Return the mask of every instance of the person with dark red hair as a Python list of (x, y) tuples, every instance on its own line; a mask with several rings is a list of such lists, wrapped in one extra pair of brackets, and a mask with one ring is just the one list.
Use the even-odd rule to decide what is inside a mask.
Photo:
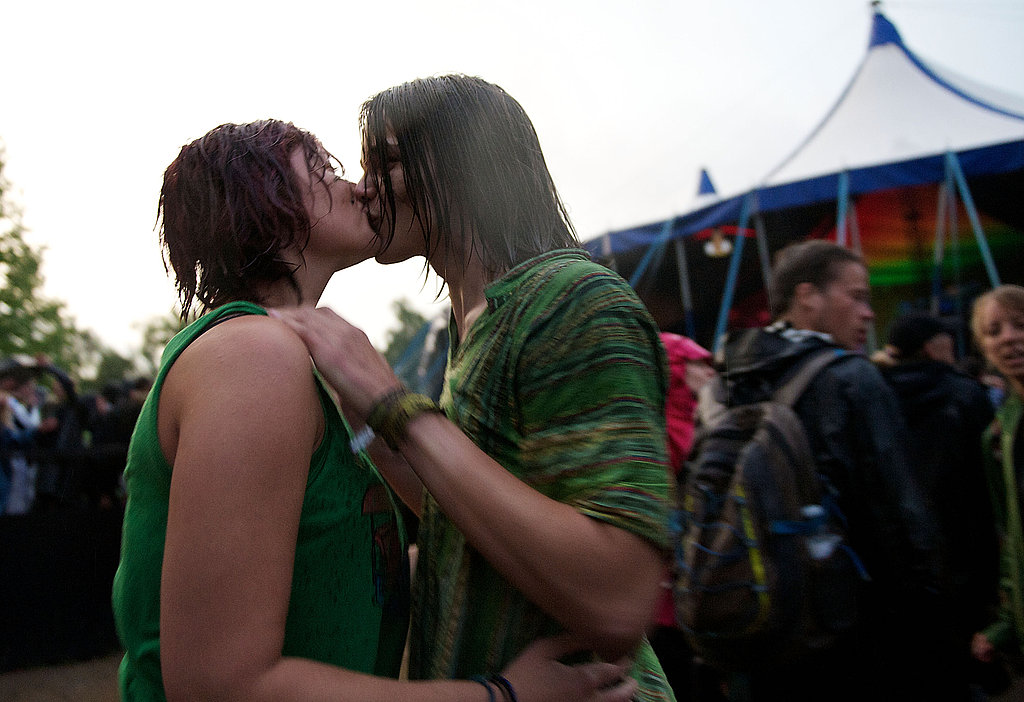
[(543, 639), (483, 680), (397, 681), (407, 632), (409, 575), (405, 535), (395, 497), (369, 458), (313, 366), (303, 341), (287, 326), (267, 315), (266, 307), (297, 309), (315, 306), (332, 274), (372, 255), (374, 235), (353, 183), (341, 178), (339, 165), (314, 136), (286, 122), (266, 120), (247, 124), (224, 124), (185, 146), (165, 172), (160, 201), (162, 244), (177, 281), (184, 321), (196, 302), (203, 314), (170, 340), (131, 439), (126, 470), (127, 494), (121, 557), (113, 592), (115, 619), (126, 653), (119, 673), (122, 700), (358, 701), (447, 700), (480, 702), (514, 686), (521, 702), (562, 702), (568, 699), (625, 702), (634, 684), (621, 684), (622, 666), (591, 662), (578, 670), (557, 661), (574, 647), (567, 640)]

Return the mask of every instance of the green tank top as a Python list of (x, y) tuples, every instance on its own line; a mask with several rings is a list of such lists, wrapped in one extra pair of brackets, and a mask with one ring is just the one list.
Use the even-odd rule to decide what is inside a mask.
[[(354, 455), (350, 446), (351, 432), (318, 377), (317, 382), (325, 419), (325, 434), (311, 461), (300, 520), (282, 656), (310, 659), (366, 673), (390, 677), (398, 676), (408, 620), (408, 560), (404, 530), (394, 497), (364, 452)], [(159, 660), (159, 611), (161, 570), (166, 530), (172, 467), (165, 461), (157, 436), (157, 411), (161, 390), (169, 368), (189, 344), (218, 321), (242, 314), (267, 314), (260, 306), (236, 301), (212, 311), (179, 332), (167, 345), (152, 389), (142, 409), (130, 443), (125, 477), (128, 495), (123, 526), (120, 564), (113, 583), (113, 607), (119, 637), (126, 652), (119, 673), (121, 700), (165, 700)]]

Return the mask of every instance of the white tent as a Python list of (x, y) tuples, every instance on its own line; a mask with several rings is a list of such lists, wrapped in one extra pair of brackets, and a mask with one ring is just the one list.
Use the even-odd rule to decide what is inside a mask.
[[(965, 79), (931, 61), (926, 62), (907, 48), (892, 23), (876, 10), (867, 54), (832, 109), (802, 143), (752, 190), (723, 198), (665, 221), (606, 234), (586, 244), (593, 253), (610, 258), (637, 289), (664, 328), (674, 327), (708, 344), (707, 304), (695, 304), (689, 288), (723, 290), (712, 341), (726, 328), (737, 287), (763, 291), (771, 252), (792, 240), (812, 236), (828, 236), (845, 245), (860, 247), (862, 239), (897, 236), (892, 221), (872, 232), (865, 218), (873, 210), (909, 208), (904, 217), (917, 229), (926, 218), (935, 220), (925, 247), (916, 233), (898, 235), (915, 240), (916, 249), (928, 248), (935, 272), (947, 267), (946, 248), (960, 250), (960, 229), (975, 236), (970, 249), (991, 284), (1000, 281), (992, 249), (1021, 258), (1019, 245), (1024, 226), (1024, 100)], [(736, 238), (728, 264), (699, 257), (695, 241), (725, 231)], [(864, 250), (873, 276), (882, 268), (883, 254)], [(938, 293), (938, 272), (923, 281)], [(703, 315), (704, 333), (698, 334), (695, 313)], [(922, 215), (926, 195), (937, 201)], [(742, 245), (749, 239), (758, 243), (754, 252)], [(963, 204), (963, 223), (957, 211), (957, 195)], [(671, 242), (676, 258), (663, 256)], [(986, 234), (986, 226), (995, 221), (996, 233)]]
[(883, 164), (894, 166), (929, 156), (1015, 142), (1024, 141), (1024, 99), (978, 85), (917, 57), (903, 43), (895, 27), (880, 13), (875, 13), (870, 47), (854, 76), (833, 108), (802, 144), (764, 179), (762, 187), (772, 187), (804, 181), (832, 173), (868, 168)]

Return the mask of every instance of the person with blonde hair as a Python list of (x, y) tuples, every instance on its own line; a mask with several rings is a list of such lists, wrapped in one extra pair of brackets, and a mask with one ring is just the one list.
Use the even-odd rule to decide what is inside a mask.
[(997, 650), (1024, 653), (1024, 526), (1022, 522), (1022, 498), (1019, 476), (1024, 464), (1024, 441), (1021, 436), (1024, 426), (1021, 419), (1024, 414), (1024, 286), (1002, 284), (978, 297), (973, 306), (971, 327), (974, 339), (988, 364), (1002, 375), (1006, 384), (1006, 395), (985, 435), (988, 480), (996, 524), (1001, 536), (1000, 559), (1001, 563), (1000, 600), (996, 621), (975, 635), (971, 645), (972, 654), (982, 662), (994, 661)]

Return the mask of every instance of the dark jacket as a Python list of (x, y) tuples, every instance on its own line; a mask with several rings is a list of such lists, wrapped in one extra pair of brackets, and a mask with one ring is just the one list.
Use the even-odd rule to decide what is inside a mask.
[[(851, 546), (858, 552), (872, 579), (865, 593), (865, 615), (874, 626), (900, 630), (900, 622), (913, 626), (934, 613), (940, 578), (937, 525), (912, 475), (906, 451), (907, 433), (896, 397), (874, 365), (862, 354), (848, 352), (817, 375), (794, 408), (803, 423), (821, 473), (838, 492), (838, 503), (847, 520)], [(814, 335), (792, 342), (776, 332), (756, 329), (739, 331), (729, 336), (718, 370), (723, 374), (731, 403), (740, 404), (764, 399), (796, 370), (805, 356), (826, 347), (838, 348)]]
[(997, 648), (1024, 653), (1024, 529), (1022, 523), (1021, 472), (1024, 467), (1024, 440), (1021, 436), (1024, 431), (1024, 398), (1011, 390), (996, 414), (996, 419), (986, 432), (984, 442), (994, 452), (986, 454), (986, 465), (994, 512), (1001, 536), (1001, 577), (1000, 581), (1001, 595), (996, 622), (987, 627), (984, 633)]
[(909, 429), (909, 450), (913, 471), (937, 519), (942, 537), (942, 553), (949, 584), (952, 622), (961, 636), (968, 637), (989, 622), (996, 599), (998, 579), (998, 544), (985, 472), (982, 435), (994, 416), (994, 409), (982, 384), (946, 363), (930, 360), (905, 361), (881, 371), (897, 394)]

